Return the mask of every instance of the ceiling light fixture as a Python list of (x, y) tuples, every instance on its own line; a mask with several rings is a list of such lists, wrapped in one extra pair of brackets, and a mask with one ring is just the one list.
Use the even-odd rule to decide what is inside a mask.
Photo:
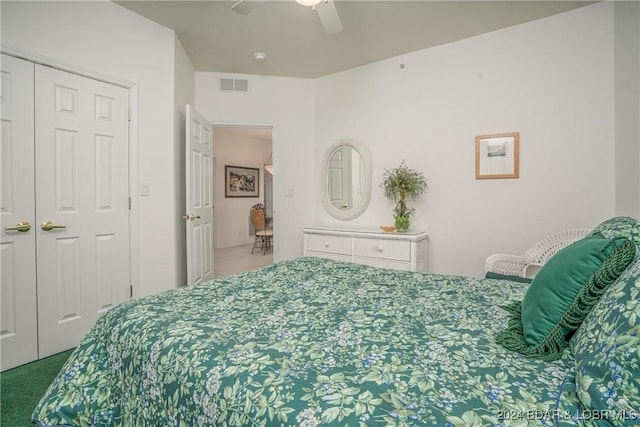
[(253, 54), (255, 61), (259, 63), (263, 63), (266, 59), (266, 54), (262, 52), (257, 52)]
[(304, 6), (311, 6), (312, 10), (315, 11), (316, 9), (316, 5), (323, 1), (327, 4), (328, 0), (294, 0), (298, 3)]

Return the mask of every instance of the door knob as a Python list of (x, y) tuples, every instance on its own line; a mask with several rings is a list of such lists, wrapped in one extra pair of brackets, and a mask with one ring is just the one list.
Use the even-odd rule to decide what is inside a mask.
[(191, 221), (196, 219), (200, 219), (200, 216), (191, 214), (187, 214), (189, 215), (183, 215), (182, 218)]
[(52, 221), (48, 220), (47, 221), (43, 221), (40, 226), (42, 230), (46, 231), (50, 231), (54, 229), (62, 229), (66, 228), (66, 225), (62, 225), (54, 224)]
[(31, 228), (31, 224), (27, 221), (20, 221), (14, 226), (9, 226), (5, 227), (6, 232), (7, 231), (11, 231), (26, 232), (30, 230)]

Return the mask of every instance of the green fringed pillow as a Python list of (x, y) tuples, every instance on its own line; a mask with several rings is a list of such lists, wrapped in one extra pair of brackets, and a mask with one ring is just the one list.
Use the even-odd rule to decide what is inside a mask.
[(598, 233), (575, 242), (557, 253), (542, 267), (531, 284), (523, 300), (503, 307), (512, 314), (507, 329), (497, 335), (497, 342), (504, 347), (538, 359), (551, 360), (559, 358), (572, 335), (608, 286), (612, 284), (625, 269), (635, 256), (635, 245), (625, 238), (607, 239)]

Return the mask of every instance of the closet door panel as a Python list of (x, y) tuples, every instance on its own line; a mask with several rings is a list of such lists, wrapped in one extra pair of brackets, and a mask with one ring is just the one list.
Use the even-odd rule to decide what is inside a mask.
[[(36, 187), (38, 228), (37, 233), (39, 336), (40, 358), (75, 346), (102, 312), (129, 298), (130, 273), (129, 262), (128, 163), (128, 91), (123, 88), (58, 70), (36, 65)], [(42, 221), (50, 221), (54, 228), (41, 227)]]
[[(33, 85), (34, 67), (33, 63), (2, 54), (0, 93), (1, 104), (0, 137), (0, 216), (2, 224), (0, 251), (0, 326), (1, 370), (5, 370), (37, 359), (36, 267), (35, 262), (35, 203), (33, 195), (34, 181), (33, 108), (34, 92)], [(29, 231), (7, 230), (22, 222), (28, 222), (32, 227)]]

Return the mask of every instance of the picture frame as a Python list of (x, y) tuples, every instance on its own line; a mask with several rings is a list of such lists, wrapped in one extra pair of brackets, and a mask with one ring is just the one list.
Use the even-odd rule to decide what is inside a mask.
[(259, 186), (260, 172), (258, 168), (225, 165), (225, 198), (240, 197), (259, 197)]
[(502, 133), (486, 135), (480, 135), (475, 137), (475, 175), (476, 179), (502, 179), (519, 178), (519, 132), (513, 132), (511, 133)]

